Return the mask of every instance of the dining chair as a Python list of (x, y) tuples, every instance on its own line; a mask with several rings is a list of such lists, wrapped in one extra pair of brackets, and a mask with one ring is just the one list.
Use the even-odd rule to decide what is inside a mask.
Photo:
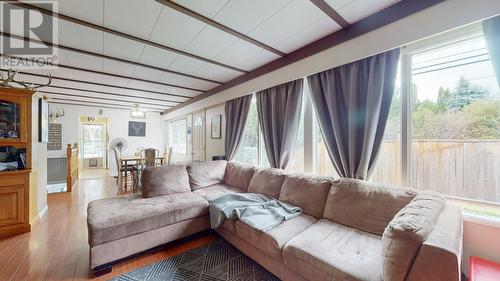
[(148, 148), (140, 151), (141, 161), (141, 168), (143, 169), (147, 167), (151, 167), (158, 166), (161, 164), (159, 163), (160, 151), (157, 149), (152, 148)]
[(167, 166), (170, 166), (172, 157), (173, 149), (172, 147), (169, 147), (167, 156), (166, 163)]
[(122, 178), (124, 174), (125, 176), (125, 183), (127, 180), (127, 173), (131, 172), (130, 173), (132, 176), (132, 178), (134, 186), (136, 185), (137, 177), (138, 170), (137, 167), (130, 165), (122, 165), (121, 162), (121, 152), (118, 148), (114, 147), (113, 149), (115, 157), (118, 175), (117, 178), (117, 184), (122, 184)]

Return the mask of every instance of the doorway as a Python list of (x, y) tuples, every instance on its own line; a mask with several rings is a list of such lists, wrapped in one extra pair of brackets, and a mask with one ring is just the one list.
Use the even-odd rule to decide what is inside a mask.
[(93, 123), (82, 123), (82, 137), (83, 135), (82, 143), (83, 141), (82, 150), (82, 165), (84, 169), (102, 169), (105, 167), (106, 155), (106, 135), (105, 124)]
[(205, 110), (194, 113), (192, 117), (193, 126), (192, 135), (192, 161), (205, 161), (205, 111)]

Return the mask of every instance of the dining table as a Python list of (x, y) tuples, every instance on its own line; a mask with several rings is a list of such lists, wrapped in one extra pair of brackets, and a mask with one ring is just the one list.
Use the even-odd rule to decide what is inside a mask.
[[(141, 156), (131, 155), (129, 156), (124, 156), (120, 157), (120, 163), (122, 167), (126, 167), (129, 165), (136, 165), (142, 160)], [(158, 156), (160, 157), (156, 157), (157, 162), (159, 160), (162, 167), (164, 164), (164, 156)], [(125, 168), (125, 179), (127, 176), (127, 171)]]

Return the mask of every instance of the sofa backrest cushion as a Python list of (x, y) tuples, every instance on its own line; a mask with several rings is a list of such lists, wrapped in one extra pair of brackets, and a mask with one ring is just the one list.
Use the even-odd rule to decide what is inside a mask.
[(142, 195), (146, 198), (161, 196), (186, 192), (191, 192), (187, 170), (185, 165), (170, 165), (172, 166), (150, 167), (146, 168), (142, 173), (141, 177)]
[(382, 274), (383, 280), (390, 281), (404, 281), (421, 247), (422, 243), (432, 231), (445, 204), (444, 197), (438, 193), (429, 191), (423, 191), (418, 194), (410, 203), (399, 211), (385, 230), (382, 237), (382, 249), (383, 267)]
[(272, 168), (260, 168), (262, 169), (257, 169), (253, 176), (248, 188), (248, 192), (259, 193), (276, 198), (278, 198), (286, 175), (286, 173), (284, 170)]
[(196, 190), (202, 188), (221, 183), (224, 181), (224, 176), (227, 162), (224, 160), (217, 160), (219, 161), (214, 161), (195, 163), (191, 164), (186, 167), (188, 172), (190, 185), (192, 190)]
[(227, 185), (238, 188), (242, 190), (247, 191), (248, 187), (256, 169), (254, 166), (253, 166), (238, 162), (227, 162), (224, 178), (224, 183)]
[(411, 201), (416, 196), (416, 191), (410, 188), (379, 184), (372, 183), (362, 180), (342, 178), (333, 181), (325, 206), (323, 217), (344, 225), (374, 234), (382, 235), (384, 230), (395, 215), (399, 211)]
[(286, 202), (295, 206), (301, 207), (304, 213), (319, 218), (322, 216), (326, 198), (330, 189), (332, 181), (332, 177), (323, 177), (300, 173), (291, 173), (286, 176), (279, 196), (279, 200)]

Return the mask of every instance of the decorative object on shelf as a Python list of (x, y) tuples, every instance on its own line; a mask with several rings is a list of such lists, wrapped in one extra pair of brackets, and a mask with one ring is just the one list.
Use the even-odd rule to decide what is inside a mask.
[(16, 147), (12, 146), (0, 146), (0, 172), (9, 171), (21, 170), (25, 169), (26, 165), (26, 149), (24, 148), (17, 149)]
[(221, 122), (222, 116), (220, 113), (219, 115), (213, 116), (211, 118), (211, 138), (214, 139), (221, 139)]
[(49, 117), (51, 120), (55, 120), (59, 118), (60, 117), (61, 117), (65, 116), (65, 112), (66, 111), (57, 109), (57, 112), (51, 112), (49, 113)]
[(38, 102), (38, 127), (39, 131), (38, 138), (39, 142), (46, 143), (48, 142), (49, 132), (49, 115), (48, 104), (46, 100), (47, 99), (45, 96), (44, 98), (40, 98)]
[(62, 125), (58, 123), (49, 123), (49, 137), (47, 146), (47, 150), (52, 151), (57, 151), (62, 150)]
[(129, 121), (128, 136), (139, 137), (145, 137), (146, 135), (146, 122)]
[(48, 74), (48, 83), (44, 84), (38, 84), (30, 83), (22, 81), (15, 80), (15, 76), (18, 74), (18, 70), (14, 71), (13, 72), (10, 68), (5, 76), (3, 75), (5, 74), (0, 73), (0, 87), (11, 88), (23, 88), (27, 90), (29, 90), (33, 92), (36, 92), (39, 88), (48, 86), (51, 84), (52, 80), (51, 74)]

